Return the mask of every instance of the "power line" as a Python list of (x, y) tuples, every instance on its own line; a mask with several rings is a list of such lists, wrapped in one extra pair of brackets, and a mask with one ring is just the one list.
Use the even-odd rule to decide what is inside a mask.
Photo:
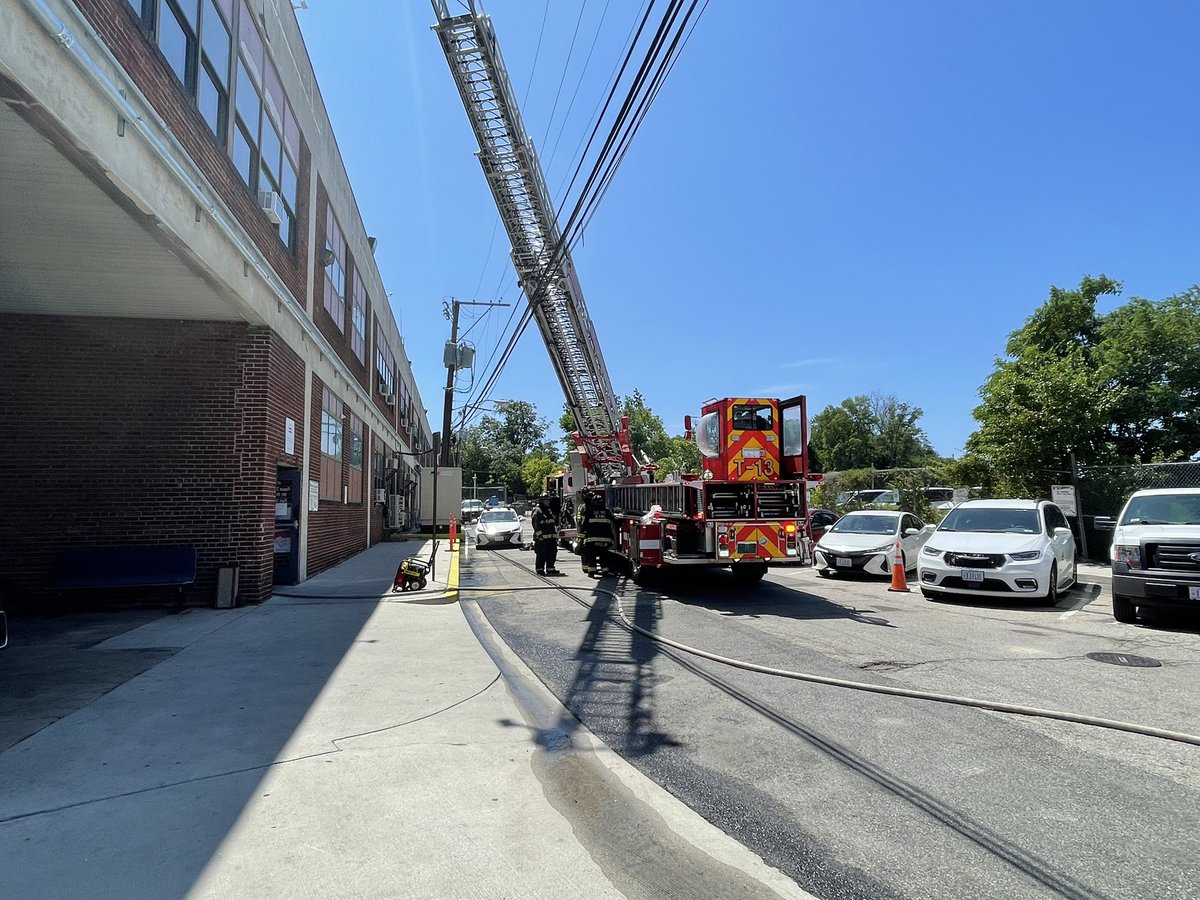
[(536, 70), (549, 9), (550, 0), (546, 0), (544, 7), (543, 15), (532, 66), (525, 94), (522, 100), (522, 107), (525, 106), (532, 84)]
[[(632, 141), (696, 25), (688, 26), (700, 1), (693, 0), (680, 21), (684, 0), (671, 0), (661, 19), (577, 198), (558, 240), (540, 274), (534, 277), (534, 287), (522, 286), (528, 301), (499, 358), (478, 392), (479, 398), (486, 398), (496, 383), (533, 316), (536, 305), (543, 301), (550, 274), (555, 272), (607, 190)], [(611, 87), (568, 188), (568, 195), (583, 169), (587, 154), (594, 142), (647, 23), (655, 1), (651, 0), (637, 27), (636, 34), (624, 55), (616, 80)], [(460, 428), (471, 418), (469, 408), (463, 411)], [(559, 208), (559, 215), (568, 204), (565, 199)], [(491, 366), (494, 350), (486, 366)]]
[(544, 146), (552, 126), (566, 75), (569, 69), (571, 58), (582, 19), (587, 6), (587, 0), (580, 5), (580, 11), (575, 26), (560, 79), (547, 123), (546, 130), (541, 143)]

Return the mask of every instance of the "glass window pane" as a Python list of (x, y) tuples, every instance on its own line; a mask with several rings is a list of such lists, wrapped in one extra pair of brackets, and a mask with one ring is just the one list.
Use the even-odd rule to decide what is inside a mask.
[(271, 172), (273, 181), (278, 181), (281, 153), (281, 140), (277, 130), (270, 120), (263, 120), (260, 152), (263, 168)]
[(252, 142), (257, 143), (261, 110), (261, 105), (256, 86), (248, 74), (244, 61), (239, 59), (235, 102), (238, 113), (247, 126)]
[(242, 51), (250, 62), (250, 68), (255, 77), (256, 82), (261, 73), (264, 58), (262, 41), (253, 20), (253, 15), (250, 9), (243, 3), (240, 8), (239, 27), (239, 38)]
[(170, 5), (166, 0), (160, 0), (158, 12), (158, 46), (180, 81), (188, 86), (187, 72), (189, 44), (189, 35), (177, 18)]
[(238, 125), (234, 130), (232, 153), (232, 160), (248, 187), (253, 187), (253, 178), (255, 167), (253, 149), (245, 132), (244, 127), (239, 118)]
[(198, 0), (175, 0), (184, 19), (190, 27), (193, 34), (195, 34), (198, 28)]
[(234, 0), (217, 0), (217, 4), (220, 8), (225, 17), (226, 23), (232, 23), (233, 19), (233, 4)]
[(201, 70), (199, 82), (198, 101), (199, 109), (223, 147), (226, 140), (226, 99), (221, 89), (214, 84), (212, 73), (206, 65)]
[(268, 106), (277, 125), (283, 127), (283, 113), (286, 106), (286, 100), (280, 79), (274, 66), (268, 59), (264, 65), (264, 97), (268, 102)]
[(283, 162), (280, 181), (281, 193), (289, 207), (294, 210), (296, 207), (297, 189), (297, 174), (291, 162), (285, 155)]
[(231, 41), (228, 30), (213, 6), (212, 0), (207, 0), (201, 38), (202, 47), (221, 85), (228, 86)]
[(279, 235), (280, 239), (289, 250), (293, 249), (294, 229), (294, 217), (289, 211), (281, 220), (279, 227)]
[(294, 114), (290, 105), (285, 103), (284, 112), (284, 143), (291, 155), (293, 160), (299, 160), (299, 127)]

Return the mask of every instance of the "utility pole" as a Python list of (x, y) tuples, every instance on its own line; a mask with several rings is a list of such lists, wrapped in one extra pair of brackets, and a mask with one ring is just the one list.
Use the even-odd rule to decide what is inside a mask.
[(465, 306), (488, 307), (504, 307), (512, 304), (500, 302), (466, 301), (452, 298), (449, 303), (444, 304), (444, 313), (451, 321), (451, 331), (450, 340), (446, 346), (444, 358), (448, 371), (445, 389), (440, 466), (450, 467), (452, 458), (451, 423), (454, 387), (456, 373), (459, 366), (458, 331), (460, 307)]

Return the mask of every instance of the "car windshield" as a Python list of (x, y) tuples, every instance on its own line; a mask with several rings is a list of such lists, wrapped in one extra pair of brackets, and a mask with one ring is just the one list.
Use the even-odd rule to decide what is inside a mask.
[(1037, 534), (1042, 532), (1039, 515), (1037, 509), (1025, 509), (1001, 507), (969, 507), (965, 508), (960, 506), (948, 513), (938, 528), (938, 532), (975, 532), (998, 533)]
[(1131, 499), (1120, 520), (1120, 525), (1147, 525), (1151, 524), (1192, 525), (1200, 524), (1200, 494), (1170, 494), (1141, 496)]
[(515, 512), (511, 510), (493, 510), (484, 513), (481, 518), (481, 522), (485, 524), (490, 523), (514, 523), (519, 522), (519, 518)]
[(893, 515), (871, 514), (858, 514), (852, 513), (838, 520), (829, 530), (835, 533), (869, 534), (890, 535), (896, 533), (898, 517)]
[(465, 501), (462, 505), (462, 509), (480, 509), (483, 507), (483, 503), (480, 501)]
[(947, 488), (928, 488), (924, 492), (925, 499), (931, 502), (944, 502), (953, 500), (953, 489)]

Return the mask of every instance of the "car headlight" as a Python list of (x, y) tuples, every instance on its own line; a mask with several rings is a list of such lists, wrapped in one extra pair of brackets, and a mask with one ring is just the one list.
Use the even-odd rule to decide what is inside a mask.
[(894, 549), (894, 542), (890, 542), (886, 544), (866, 551), (867, 553), (874, 554), (888, 551)]
[(922, 548), (922, 553), (927, 556), (941, 558), (944, 552), (943, 550), (927, 545)]
[(1114, 563), (1123, 563), (1132, 569), (1140, 569), (1142, 564), (1141, 561), (1141, 551), (1139, 545), (1121, 545), (1117, 544), (1112, 546), (1111, 551), (1111, 558)]
[(1014, 561), (1034, 561), (1040, 559), (1042, 552), (1041, 550), (1033, 550), (1031, 551), (1027, 551), (1009, 554), (1010, 559)]

